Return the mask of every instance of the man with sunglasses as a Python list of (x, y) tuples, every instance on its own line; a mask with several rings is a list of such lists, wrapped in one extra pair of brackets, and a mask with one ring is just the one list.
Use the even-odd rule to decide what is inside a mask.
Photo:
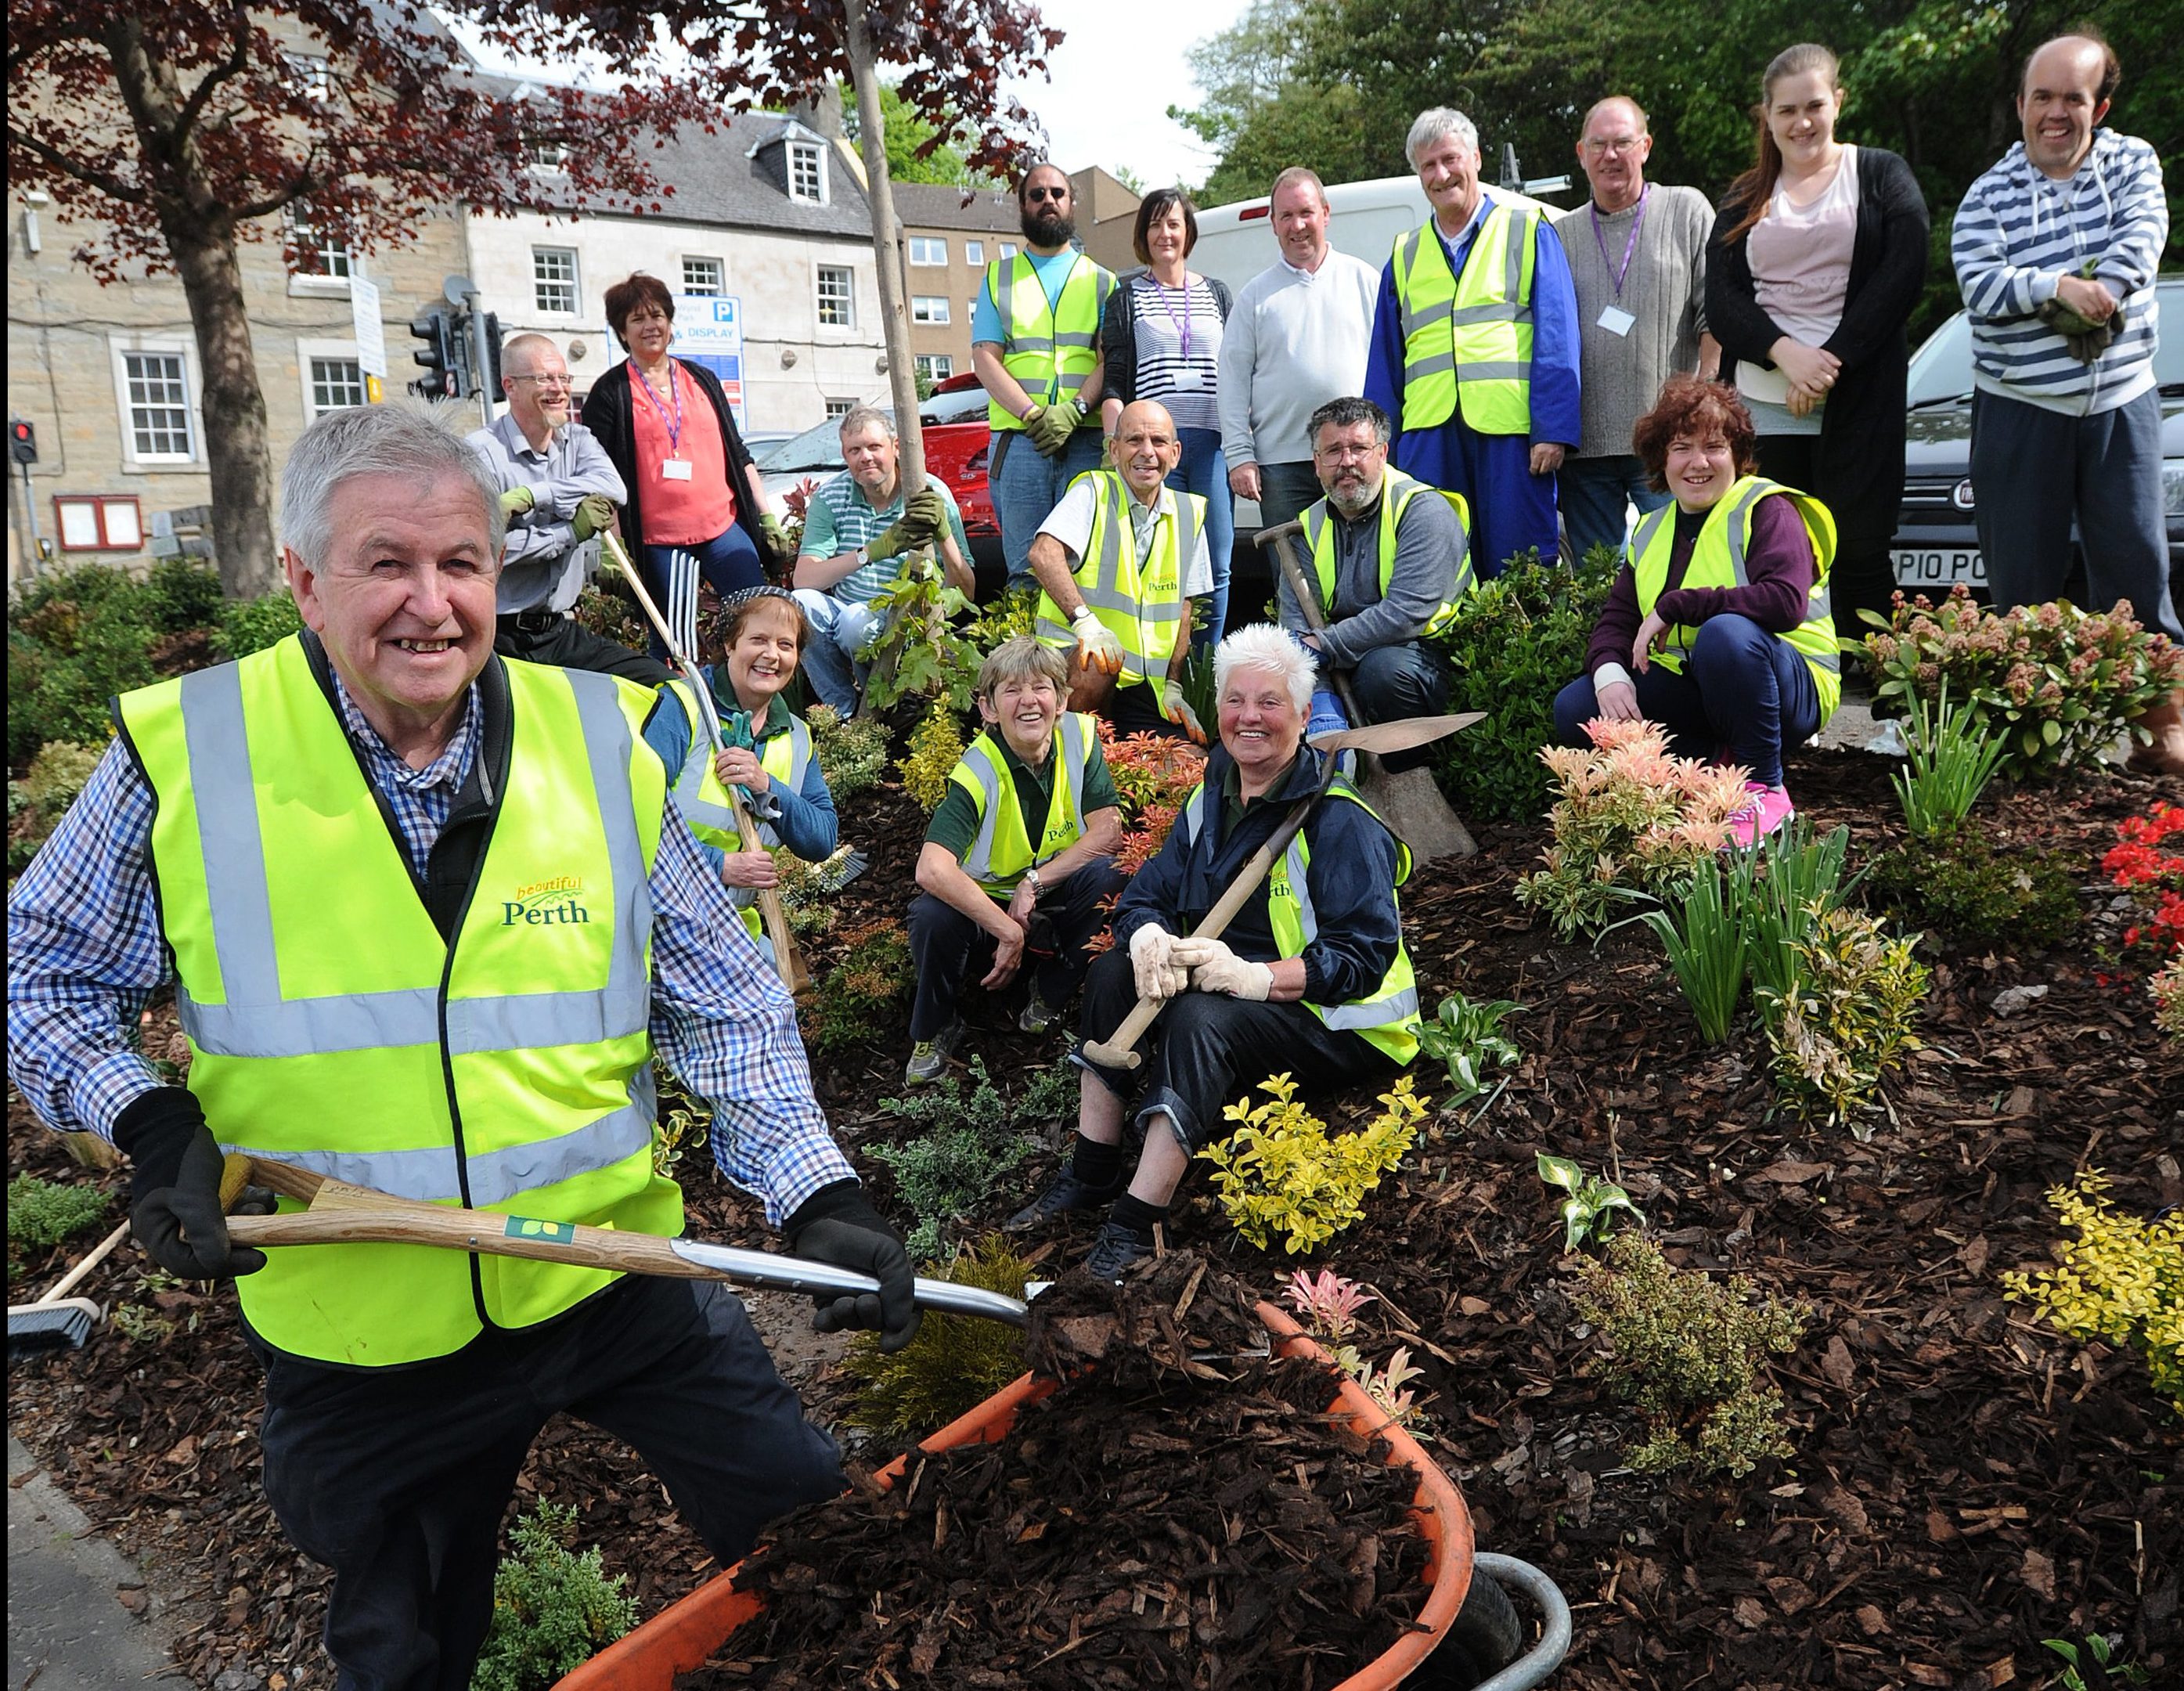
[(1098, 335), (1102, 315), (1116, 276), (1072, 246), (1076, 232), (1070, 180), (1057, 166), (1043, 162), (1028, 171), (1018, 186), (1020, 222), (1026, 249), (989, 264), (973, 310), (972, 360), (989, 400), (989, 417), (993, 436), (989, 478), (1011, 587), (1032, 584), (1029, 551), (1035, 536), (1077, 475), (1099, 467), (1101, 455), (1100, 405), (1104, 382)]
[(652, 687), (671, 679), (671, 671), (652, 658), (582, 628), (570, 613), (600, 552), (597, 535), (610, 525), (627, 494), (621, 477), (592, 433), (572, 417), (570, 377), (563, 355), (546, 335), (522, 333), (504, 343), (501, 378), (510, 406), (506, 414), (469, 438), (503, 488), (500, 502), (507, 521), (505, 562), (497, 586), (495, 651), (502, 656), (620, 675)]

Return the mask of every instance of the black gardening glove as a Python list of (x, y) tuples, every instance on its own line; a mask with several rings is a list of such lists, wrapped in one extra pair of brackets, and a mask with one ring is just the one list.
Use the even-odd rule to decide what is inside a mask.
[(815, 1296), (816, 1331), (828, 1333), (850, 1328), (878, 1329), (882, 1353), (892, 1353), (911, 1343), (922, 1317), (914, 1301), (914, 1272), (900, 1238), (865, 1198), (861, 1184), (853, 1179), (834, 1182), (809, 1197), (788, 1220), (783, 1230), (794, 1254), (874, 1276), (881, 1282), (878, 1292), (857, 1295), (821, 1293)]
[[(265, 1266), (266, 1257), (256, 1248), (231, 1245), (220, 1197), (224, 1159), (195, 1096), (184, 1088), (169, 1086), (146, 1092), (127, 1105), (113, 1125), (115, 1144), (131, 1158), (131, 1223), (133, 1234), (159, 1267), (182, 1279), (222, 1280), (255, 1272)], [(265, 1214), (273, 1208), (272, 1193), (247, 1187), (237, 1211)]]

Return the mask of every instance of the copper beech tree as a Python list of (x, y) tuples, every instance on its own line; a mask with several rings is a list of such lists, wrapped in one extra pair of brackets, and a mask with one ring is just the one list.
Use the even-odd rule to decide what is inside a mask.
[[(596, 92), (482, 75), (433, 14), (396, 0), (280, 0), (254, 5), (213, 0), (11, 0), (8, 39), (8, 177), (16, 190), (44, 189), (61, 212), (104, 226), (73, 254), (104, 283), (171, 270), (184, 287), (198, 350), (216, 553), (230, 594), (262, 592), (276, 581), (270, 451), (237, 254), (246, 240), (332, 242), (360, 254), (399, 242), (424, 219), (460, 205), (493, 214), (518, 210), (537, 194), (526, 165), (544, 148), (559, 149), (556, 209), (660, 213), (666, 193), (647, 160), (664, 134), (732, 109), (788, 101), (847, 71), (844, 15), (837, 3), (595, 8), (577, 0), (441, 8), (478, 24), (493, 44), (532, 60), (571, 60), (587, 48), (604, 49), (624, 86)], [(931, 0), (871, 8), (871, 32), (882, 61), (906, 70), (905, 97), (944, 134), (967, 112), (980, 161), (998, 160), (1025, 114), (999, 96), (1003, 76), (1037, 66), (1051, 37), (1027, 0)], [(671, 42), (685, 49), (671, 75), (660, 49)]]

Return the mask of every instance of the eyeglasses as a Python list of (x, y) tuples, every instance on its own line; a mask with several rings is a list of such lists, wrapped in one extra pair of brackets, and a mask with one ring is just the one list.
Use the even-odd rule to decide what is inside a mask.
[(1067, 200), (1069, 192), (1067, 187), (1033, 187), (1026, 191), (1025, 198), (1028, 203), (1035, 204), (1050, 201), (1058, 204)]
[(1362, 445), (1342, 443), (1326, 447), (1314, 449), (1314, 455), (1318, 460), (1333, 464), (1365, 460), (1375, 453), (1384, 449), (1384, 443), (1373, 442)]
[(571, 379), (568, 375), (531, 374), (515, 374), (507, 377), (509, 381), (532, 382), (543, 389), (553, 388), (567, 388), (571, 385)]
[(1631, 153), (1639, 149), (1648, 137), (1639, 136), (1624, 136), (1598, 139), (1587, 138), (1581, 143), (1585, 151), (1596, 156)]

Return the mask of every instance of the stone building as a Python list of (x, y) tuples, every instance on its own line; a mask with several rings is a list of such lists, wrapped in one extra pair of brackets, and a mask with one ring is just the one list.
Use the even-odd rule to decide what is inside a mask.
[(896, 209), (905, 231), (912, 352), (921, 372), (937, 381), (971, 371), (971, 324), (972, 310), (987, 265), (997, 259), (1014, 256), (1021, 243), (1020, 221), (1014, 198), (1006, 188), (968, 190), (950, 185), (897, 183), (894, 187)]

